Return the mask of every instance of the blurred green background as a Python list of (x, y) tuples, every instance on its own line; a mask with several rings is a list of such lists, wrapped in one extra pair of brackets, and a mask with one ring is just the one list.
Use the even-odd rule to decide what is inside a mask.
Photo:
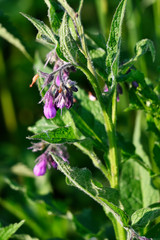
[[(26, 149), (31, 143), (25, 138), (30, 134), (27, 129), (29, 125), (33, 125), (43, 114), (43, 109), (42, 105), (38, 104), (40, 97), (36, 87), (28, 88), (34, 74), (33, 65), (21, 52), (2, 38), (0, 38), (0, 112), (1, 116), (0, 121), (1, 130), (0, 155), (0, 222), (3, 227), (26, 218), (26, 222), (18, 233), (25, 233), (40, 239), (52, 239), (56, 238), (69, 239), (82, 239), (78, 233), (69, 213), (65, 213), (67, 208), (76, 215), (78, 219), (94, 232), (98, 232), (103, 224), (105, 235), (109, 239), (113, 239), (113, 229), (99, 206), (82, 193), (75, 189), (67, 186), (62, 175), (54, 170), (49, 172), (45, 177), (35, 178), (32, 173), (32, 169), (37, 155)], [(158, 84), (160, 76), (160, 0), (128, 0), (128, 3), (123, 28), (121, 60), (123, 62), (128, 58), (133, 56), (136, 42), (144, 38), (149, 38), (154, 42), (156, 50), (156, 61), (153, 63), (149, 52), (138, 62), (137, 67), (144, 72), (147, 79), (152, 81), (154, 84)], [(32, 24), (23, 17), (20, 12), (29, 14), (48, 23), (47, 14), (47, 8), (43, 0), (0, 0), (0, 14), (3, 13), (8, 16), (11, 25), (16, 28), (17, 33), (20, 34), (30, 54), (34, 58), (35, 52), (39, 51), (41, 57), (45, 60), (45, 56), (48, 50), (39, 43), (35, 41), (36, 31)], [(119, 0), (84, 0), (84, 5), (82, 13), (82, 21), (86, 31), (101, 32), (107, 40), (109, 32), (110, 23)], [(118, 103), (118, 128), (126, 135), (128, 139), (131, 139), (134, 125), (133, 121), (135, 113), (124, 113), (123, 109), (128, 105), (126, 93), (120, 99), (120, 103)], [(99, 178), (103, 177), (93, 168), (89, 159), (73, 147), (68, 145), (70, 156), (70, 164), (82, 167), (87, 166), (93, 171), (93, 175), (98, 175)], [(43, 205), (34, 194), (48, 194), (50, 191), (54, 200), (55, 208), (59, 209), (61, 213), (48, 214), (48, 207)], [(73, 76), (80, 86), (90, 91), (90, 86), (83, 75), (77, 71)], [(79, 0), (70, 0), (69, 3), (76, 9), (79, 3)], [(84, 209), (82, 213), (79, 212)]]

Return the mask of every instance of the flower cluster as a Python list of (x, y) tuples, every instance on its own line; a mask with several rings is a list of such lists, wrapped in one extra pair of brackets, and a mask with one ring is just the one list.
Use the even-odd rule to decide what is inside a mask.
[(32, 149), (33, 152), (42, 151), (45, 147), (46, 149), (36, 160), (37, 163), (36, 164), (33, 170), (34, 174), (37, 176), (42, 176), (46, 173), (47, 169), (47, 166), (49, 170), (52, 167), (56, 169), (57, 168), (57, 164), (56, 163), (51, 155), (51, 153), (59, 157), (64, 161), (68, 163), (69, 163), (68, 158), (69, 158), (68, 154), (67, 149), (65, 146), (61, 145), (57, 145), (51, 144), (48, 146), (47, 142), (41, 141), (37, 143), (32, 143), (32, 146), (28, 148), (31, 149)]
[(78, 90), (76, 86), (76, 82), (69, 79), (69, 75), (70, 71), (75, 71), (75, 68), (69, 63), (67, 63), (59, 59), (56, 54), (52, 50), (47, 56), (47, 60), (45, 66), (46, 64), (55, 62), (54, 66), (53, 71), (52, 73), (47, 73), (40, 71), (40, 75), (44, 80), (44, 82), (42, 86), (43, 91), (44, 87), (49, 86), (48, 90), (40, 102), (44, 101), (44, 114), (47, 119), (54, 118), (58, 109), (61, 109), (65, 107), (68, 109), (72, 107), (73, 103), (73, 92), (77, 92)]

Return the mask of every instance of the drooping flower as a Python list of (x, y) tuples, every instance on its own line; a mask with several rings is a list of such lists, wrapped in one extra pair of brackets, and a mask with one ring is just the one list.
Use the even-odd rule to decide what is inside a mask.
[(46, 173), (47, 165), (47, 155), (44, 153), (40, 155), (37, 159), (38, 162), (35, 166), (33, 170), (34, 174), (37, 176), (42, 176)]
[(43, 89), (48, 85), (48, 89), (45, 95), (41, 100), (40, 102), (44, 101), (44, 114), (47, 119), (54, 118), (58, 109), (62, 109), (61, 110), (65, 107), (68, 109), (72, 107), (73, 103), (73, 92), (77, 92), (78, 88), (74, 85), (77, 83), (69, 79), (69, 75), (70, 71), (75, 71), (75, 68), (69, 63), (65, 62), (58, 58), (57, 54), (53, 51), (51, 51), (47, 56), (47, 60), (45, 66), (50, 62), (51, 64), (54, 62), (53, 72), (49, 73), (44, 73), (46, 72), (39, 71), (40, 75), (40, 77), (44, 79), (44, 81), (41, 87), (41, 94)]
[(48, 91), (45, 96), (44, 98), (45, 100), (44, 110), (44, 114), (47, 119), (54, 118), (56, 115), (56, 110), (55, 105), (53, 101), (54, 101), (52, 93), (49, 92), (51, 91)]
[(36, 160), (36, 164), (33, 170), (34, 174), (37, 176), (42, 176), (46, 173), (47, 169), (48, 167), (48, 169), (52, 168), (57, 169), (57, 164), (54, 160), (51, 154), (51, 153), (56, 156), (60, 157), (63, 161), (69, 163), (68, 159), (69, 157), (67, 150), (67, 148), (61, 144), (48, 144), (44, 141), (41, 141), (37, 143), (32, 143), (32, 146), (27, 149), (32, 149), (33, 152), (40, 151), (42, 150), (42, 148), (37, 149), (39, 148), (36, 146), (43, 146), (43, 149), (46, 148), (46, 149)]

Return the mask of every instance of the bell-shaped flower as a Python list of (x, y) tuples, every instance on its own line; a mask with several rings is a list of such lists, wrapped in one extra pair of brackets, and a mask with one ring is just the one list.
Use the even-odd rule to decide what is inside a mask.
[(47, 157), (45, 153), (43, 153), (43, 154), (39, 156), (37, 160), (38, 160), (38, 162), (35, 166), (33, 170), (33, 171), (36, 176), (42, 176), (46, 173), (47, 165)]

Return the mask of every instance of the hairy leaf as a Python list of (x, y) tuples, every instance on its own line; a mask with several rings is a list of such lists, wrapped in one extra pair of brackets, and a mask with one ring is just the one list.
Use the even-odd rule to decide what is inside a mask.
[(51, 44), (56, 44), (57, 41), (55, 37), (54, 36), (53, 32), (51, 30), (48, 26), (44, 24), (44, 22), (37, 19), (33, 17), (28, 15), (29, 14), (20, 13), (25, 17), (35, 26), (38, 31), (38, 38), (40, 41), (40, 37), (41, 35), (42, 41), (46, 41), (45, 42), (50, 44), (53, 43)]
[(113, 19), (111, 25), (109, 37), (107, 44), (107, 57), (106, 62), (107, 72), (109, 76), (111, 74), (112, 81), (113, 81), (118, 72), (119, 58), (120, 50), (121, 38), (122, 24), (124, 16), (126, 4), (127, 0), (121, 0), (119, 4), (113, 17)]
[(119, 208), (119, 207), (115, 205), (115, 201), (119, 200), (118, 199), (117, 192), (115, 189), (109, 188), (102, 188), (99, 186), (95, 185), (94, 181), (92, 178), (91, 172), (87, 169), (86, 168), (80, 169), (76, 168), (72, 168), (58, 157), (55, 156), (51, 153), (52, 156), (58, 165), (58, 169), (66, 176), (68, 180), (67, 182), (71, 185), (76, 187), (83, 192), (88, 195), (105, 208), (109, 210), (117, 219), (124, 226), (128, 226), (129, 219), (128, 218), (124, 211)]
[(141, 209), (140, 209), (133, 213), (131, 217), (132, 225), (133, 227), (142, 228), (146, 227), (150, 222), (156, 219), (156, 218), (160, 216), (160, 208), (143, 208)]
[(31, 127), (27, 127), (29, 128), (27, 129), (35, 134), (38, 134), (42, 132), (43, 131), (45, 132), (53, 130), (57, 128), (58, 126), (54, 124), (52, 120), (49, 120), (43, 117), (41, 119), (37, 121), (35, 125)]
[(78, 64), (82, 64), (82, 63), (86, 64), (86, 61), (84, 56), (80, 51), (76, 43), (71, 34), (68, 23), (68, 18), (66, 11), (63, 17), (62, 23), (61, 25), (59, 35), (60, 33), (60, 49), (61, 51), (68, 61), (76, 65)]
[(82, 139), (77, 138), (72, 127), (60, 127), (62, 128), (57, 128), (53, 130), (48, 131), (44, 131), (38, 134), (34, 135), (30, 137), (27, 137), (30, 139), (43, 140), (49, 143), (66, 143), (73, 142), (71, 143), (78, 141)]
[(24, 220), (22, 220), (22, 221), (18, 223), (10, 224), (10, 225), (6, 227), (0, 228), (0, 239), (2, 240), (6, 240), (10, 239), (11, 236), (21, 227), (24, 222)]

